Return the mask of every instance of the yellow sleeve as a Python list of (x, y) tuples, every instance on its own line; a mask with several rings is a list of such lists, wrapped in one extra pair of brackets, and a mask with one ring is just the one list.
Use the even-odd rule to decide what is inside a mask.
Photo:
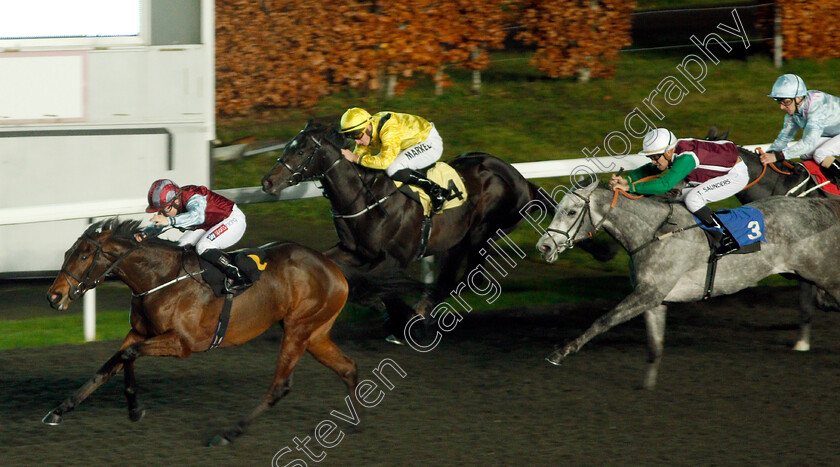
[(361, 157), (358, 162), (361, 165), (370, 168), (382, 170), (387, 169), (396, 158), (400, 152), (402, 137), (401, 133), (398, 128), (393, 127), (387, 122), (380, 131), (379, 137), (381, 144), (381, 148), (380, 153), (376, 156), (370, 155), (368, 147), (368, 154)]
[(370, 148), (366, 146), (364, 146), (356, 145), (354, 149), (353, 153), (359, 157), (358, 161), (361, 165), (361, 159), (366, 156), (370, 156)]

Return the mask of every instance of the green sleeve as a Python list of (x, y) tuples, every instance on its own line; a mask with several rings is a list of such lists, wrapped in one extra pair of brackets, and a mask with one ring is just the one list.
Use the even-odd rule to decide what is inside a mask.
[(657, 175), (661, 173), (659, 169), (655, 164), (651, 163), (647, 163), (630, 172), (627, 176), (628, 183), (629, 181), (632, 185), (633, 181), (639, 180), (648, 176)]
[(694, 158), (688, 154), (677, 156), (672, 166), (663, 176), (657, 179), (638, 183), (630, 183), (630, 193), (647, 194), (659, 194), (667, 192), (683, 179), (696, 168)]

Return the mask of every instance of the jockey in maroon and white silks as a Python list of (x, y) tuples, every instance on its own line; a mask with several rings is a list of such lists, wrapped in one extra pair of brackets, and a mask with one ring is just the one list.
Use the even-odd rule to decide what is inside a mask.
[(181, 246), (194, 245), (198, 255), (220, 268), (233, 282), (228, 291), (249, 285), (247, 280), (222, 250), (234, 245), (243, 237), (246, 227), (246, 217), (234, 202), (203, 186), (191, 185), (180, 187), (170, 180), (163, 179), (153, 182), (148, 194), (149, 207), (145, 211), (157, 213), (150, 220), (154, 223), (145, 229), (139, 236), (139, 240), (167, 226), (174, 227), (187, 232), (178, 240)]
[(714, 214), (706, 205), (711, 202), (720, 201), (733, 195), (745, 188), (749, 180), (749, 176), (746, 164), (740, 159), (737, 145), (728, 141), (711, 141), (692, 139), (677, 139), (671, 132), (663, 128), (651, 130), (646, 136), (643, 143), (643, 152), (653, 161), (631, 172), (626, 178), (614, 174), (610, 182), (610, 188), (641, 194), (659, 194), (668, 192), (683, 180), (687, 183), (678, 198), (684, 202), (689, 211), (709, 227), (721, 228), (725, 233), (717, 253), (721, 255), (733, 251), (731, 243), (724, 249), (724, 242), (735, 242), (734, 246), (737, 250), (737, 243)]

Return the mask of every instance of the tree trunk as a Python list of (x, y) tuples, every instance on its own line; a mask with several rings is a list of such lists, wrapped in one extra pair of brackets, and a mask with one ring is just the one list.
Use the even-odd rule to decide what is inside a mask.
[[(472, 91), (474, 95), (479, 95), (481, 91), (481, 71), (475, 68), (472, 72)], [(474, 61), (478, 59), (480, 54), (480, 49), (477, 47), (471, 51), (471, 59)]]
[(389, 73), (387, 76), (387, 81), (385, 89), (385, 93), (386, 99), (391, 99), (395, 97), (395, 91), (397, 80), (397, 75), (394, 73)]

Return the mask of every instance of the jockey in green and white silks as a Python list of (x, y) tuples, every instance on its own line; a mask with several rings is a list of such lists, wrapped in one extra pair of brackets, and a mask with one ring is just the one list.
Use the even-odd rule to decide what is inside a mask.
[[(768, 157), (763, 157), (762, 162), (766, 163), (796, 158), (812, 159), (823, 167), (828, 169), (831, 174), (840, 179), (840, 165), (835, 160), (840, 154), (840, 98), (817, 90), (808, 91), (802, 78), (793, 74), (785, 74), (778, 78), (768, 96), (776, 100), (785, 114), (783, 127), (774, 141), (768, 149)], [(801, 140), (788, 146), (799, 130), (804, 130)], [(831, 137), (825, 143), (818, 145), (818, 140), (822, 137)]]
[(420, 187), (430, 196), (433, 211), (439, 211), (450, 194), (448, 190), (429, 180), (417, 171), (431, 166), (441, 158), (443, 150), (443, 141), (432, 123), (416, 115), (385, 111), (371, 115), (362, 108), (350, 108), (343, 114), (340, 124), (340, 131), (353, 139), (356, 144), (354, 151), (343, 149), (342, 153), (346, 159), (369, 168), (383, 170), (394, 180)]
[(653, 161), (634, 170), (625, 178), (613, 174), (610, 183), (610, 189), (621, 189), (631, 193), (646, 194), (659, 194), (668, 192), (683, 180), (687, 183), (677, 198), (685, 203), (688, 210), (709, 227), (722, 229), (724, 235), (716, 252), (719, 257), (733, 251), (739, 247), (733, 236), (706, 204), (721, 201), (741, 191), (750, 182), (746, 164), (740, 159), (737, 146), (730, 141), (711, 141), (692, 139), (677, 139), (668, 129), (660, 128), (648, 132), (643, 141), (643, 152)]

